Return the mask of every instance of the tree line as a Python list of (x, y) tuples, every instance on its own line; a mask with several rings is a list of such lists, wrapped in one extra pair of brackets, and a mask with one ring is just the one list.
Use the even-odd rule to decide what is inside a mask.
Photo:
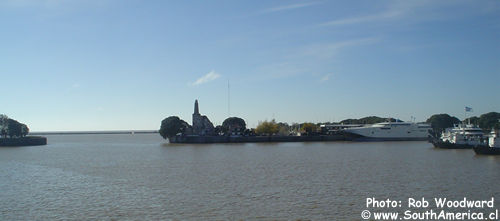
[[(463, 123), (470, 123), (478, 126), (485, 131), (489, 131), (493, 129), (497, 130), (500, 129), (500, 113), (496, 112), (488, 112), (490, 113), (483, 114), (478, 117), (471, 117), (464, 120)], [(445, 129), (453, 126), (453, 125), (461, 123), (461, 122), (457, 117), (451, 116), (447, 114), (435, 114), (430, 117), (426, 122), (432, 125), (434, 133), (439, 134)]]
[[(256, 130), (251, 130), (246, 128), (246, 122), (242, 118), (236, 117), (230, 117), (225, 120), (222, 124), (215, 127), (213, 135), (230, 135), (234, 134), (243, 135), (254, 135)], [(159, 133), (164, 139), (184, 134), (192, 129), (192, 126), (185, 121), (176, 116), (171, 116), (164, 119), (161, 123)]]
[(0, 137), (7, 138), (7, 137), (12, 138), (17, 138), (24, 137), (29, 133), (29, 129), (26, 124), (21, 123), (15, 120), (10, 118), (5, 115), (1, 114), (0, 117)]
[[(275, 135), (281, 135), (283, 136), (300, 133), (304, 135), (315, 135), (319, 133), (320, 125), (325, 124), (372, 124), (384, 122), (401, 122), (401, 120), (393, 118), (385, 118), (374, 116), (371, 116), (358, 119), (348, 119), (335, 123), (328, 122), (322, 123), (312, 123), (308, 122), (291, 124), (280, 122), (276, 122), (274, 119), (270, 121), (263, 121), (259, 122), (256, 128), (248, 129), (244, 120), (238, 117), (231, 117), (226, 119), (222, 124), (215, 127), (215, 135), (229, 135), (233, 134), (246, 135), (264, 135), (268, 136)], [(189, 130), (191, 126), (186, 122), (176, 116), (171, 116), (163, 120), (159, 131), (161, 136), (164, 138), (172, 137), (184, 133)], [(465, 120), (466, 124), (470, 119), (470, 123), (477, 125), (481, 128), (486, 131), (493, 129), (500, 129), (500, 113), (494, 112), (490, 112), (476, 117), (472, 117)], [(447, 114), (435, 114), (426, 120), (426, 123), (429, 123), (433, 129), (434, 133), (439, 134), (445, 129), (461, 122), (458, 118)]]

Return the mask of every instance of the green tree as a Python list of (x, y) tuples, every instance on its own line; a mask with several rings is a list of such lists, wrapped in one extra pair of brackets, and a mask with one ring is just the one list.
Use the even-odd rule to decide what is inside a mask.
[(26, 136), (29, 132), (29, 127), (28, 129), (27, 125), (21, 123), (13, 119), (8, 118), (7, 116), (2, 114), (1, 116), (0, 114), (0, 135), (4, 137), (10, 136), (8, 137), (12, 138), (17, 137), (22, 137)]
[(161, 122), (161, 126), (159, 132), (161, 136), (165, 139), (170, 138), (175, 136), (179, 133), (183, 133), (187, 132), (188, 129), (190, 129), (190, 125), (186, 122), (180, 119), (179, 117), (175, 116), (171, 116), (166, 118)]
[(223, 130), (221, 125), (217, 125), (214, 129), (214, 133), (217, 135), (222, 135), (220, 134), (224, 131)]
[(310, 123), (303, 123), (301, 126), (301, 133), (306, 133), (304, 134), (310, 135), (314, 133), (316, 133), (318, 128), (316, 124)]
[(500, 117), (500, 113), (496, 112), (488, 112), (490, 113), (482, 114), (479, 118), (479, 127), (480, 127), (484, 130), (490, 130), (494, 128), (497, 129), (500, 127), (500, 122), (499, 124)]
[(6, 127), (8, 123), (8, 118), (9, 120), (8, 116), (4, 115), (5, 114), (0, 114), (0, 127), (2, 126)]
[(290, 127), (287, 123), (279, 122), (278, 124), (277, 122), (278, 130), (277, 134), (282, 136), (286, 136), (290, 134)]
[(2, 114), (0, 114), (0, 137), (6, 137), (8, 134), (8, 119), (9, 119), (6, 115)]
[(29, 127), (28, 129), (27, 125), (23, 124), (21, 126), (21, 136), (24, 137), (28, 135), (29, 133)]
[(8, 133), (6, 128), (1, 128), (0, 132), (0, 136), (5, 138), (6, 136), (7, 138)]
[(373, 124), (390, 121), (391, 122), (401, 122), (401, 120), (393, 118), (383, 118), (375, 116), (368, 116), (370, 117), (366, 117), (358, 119), (347, 119), (340, 122), (342, 124)]
[(244, 120), (242, 118), (236, 117), (230, 117), (226, 119), (225, 119), (222, 124), (222, 132), (226, 133), (230, 132), (244, 132), (246, 128), (246, 124)]
[(7, 132), (9, 137), (12, 138), (17, 137), (21, 137), (23, 133), (22, 132), (22, 124), (17, 121), (12, 119), (8, 119), (8, 127)]
[(463, 122), (468, 124), (470, 121), (470, 124), (477, 125), (479, 125), (479, 119), (481, 119), (475, 116), (472, 117), (470, 117), (464, 120)]
[(260, 122), (255, 130), (255, 133), (261, 135), (273, 135), (277, 133), (278, 133), (279, 129), (274, 119), (272, 121), (268, 121)]
[(447, 114), (435, 114), (430, 117), (426, 122), (430, 124), (433, 129), (433, 130), (436, 135), (441, 133), (446, 128), (453, 127), (454, 124), (457, 124), (461, 122), (458, 118), (451, 116)]

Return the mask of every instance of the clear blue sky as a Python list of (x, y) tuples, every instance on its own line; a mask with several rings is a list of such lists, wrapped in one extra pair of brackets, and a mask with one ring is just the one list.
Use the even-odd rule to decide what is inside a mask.
[(255, 127), (259, 121), (274, 119), (285, 122), (305, 122), (336, 121), (373, 115), (410, 120), (411, 115), (424, 122), (431, 114), (446, 113), (464, 118), (464, 106), (473, 107), (475, 116), (492, 111), (500, 112), (500, 1), (433, 1), (219, 1), (45, 0), (0, 0), (0, 78), (1, 113), (25, 123), (34, 131), (145, 129), (159, 129), (161, 119), (175, 114), (190, 123), (194, 100), (199, 98), (200, 112), (219, 125), (228, 115), (227, 83), (231, 86), (230, 115), (244, 118), (249, 126)]

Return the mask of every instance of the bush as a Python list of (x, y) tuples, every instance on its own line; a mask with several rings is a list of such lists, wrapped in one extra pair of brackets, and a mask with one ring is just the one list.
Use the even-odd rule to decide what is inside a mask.
[(167, 118), (166, 118), (161, 122), (161, 126), (159, 132), (161, 136), (165, 139), (170, 138), (175, 136), (179, 133), (186, 133), (191, 127), (188, 123), (182, 120), (179, 117), (175, 116), (171, 116)]

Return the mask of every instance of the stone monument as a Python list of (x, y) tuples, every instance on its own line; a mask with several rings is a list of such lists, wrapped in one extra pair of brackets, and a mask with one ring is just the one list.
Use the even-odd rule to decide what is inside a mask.
[(198, 100), (195, 100), (194, 111), (193, 115), (192, 116), (192, 124), (193, 134), (196, 135), (204, 136), (209, 135), (213, 135), (214, 133), (214, 127), (212, 123), (210, 121), (205, 115), (201, 115), (199, 112)]

